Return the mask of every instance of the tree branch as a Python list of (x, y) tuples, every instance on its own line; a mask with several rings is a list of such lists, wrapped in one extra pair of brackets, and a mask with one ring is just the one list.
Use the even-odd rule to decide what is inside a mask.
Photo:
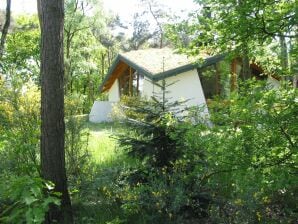
[(0, 59), (2, 58), (4, 51), (5, 44), (7, 33), (8, 35), (8, 30), (10, 25), (11, 9), (11, 0), (7, 0), (6, 9), (6, 17), (4, 26), (2, 30), (2, 33), (0, 43)]

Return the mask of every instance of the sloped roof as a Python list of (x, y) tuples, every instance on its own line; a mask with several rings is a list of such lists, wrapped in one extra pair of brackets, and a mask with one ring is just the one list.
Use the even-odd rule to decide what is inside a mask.
[(105, 86), (108, 81), (111, 86), (111, 80), (109, 80), (114, 74), (117, 69), (117, 67), (120, 63), (124, 63), (138, 71), (148, 78), (154, 81), (158, 81), (163, 79), (169, 77), (200, 67), (205, 67), (215, 63), (223, 59), (225, 55), (210, 56), (206, 54), (201, 54), (200, 57), (204, 59), (203, 63), (199, 64), (194, 57), (190, 57), (184, 54), (175, 53), (173, 49), (167, 48), (157, 49), (153, 49), (148, 49), (132, 51), (118, 54), (111, 66), (101, 86), (100, 87), (100, 91), (104, 91), (109, 88), (105, 87)]
[(125, 53), (121, 54), (122, 56), (140, 66), (151, 74), (154, 75), (161, 73), (165, 71), (172, 70), (177, 68), (183, 66), (194, 63), (196, 59), (192, 58), (191, 58), (184, 54), (179, 54), (175, 53), (172, 49), (168, 48), (164, 48), (160, 49), (149, 49), (132, 51)]

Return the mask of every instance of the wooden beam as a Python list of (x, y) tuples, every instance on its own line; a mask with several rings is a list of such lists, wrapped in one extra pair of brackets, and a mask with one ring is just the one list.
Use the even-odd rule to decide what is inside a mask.
[(129, 96), (130, 96), (134, 95), (132, 93), (132, 81), (133, 83), (132, 76), (132, 70), (130, 66), (129, 68)]
[(139, 72), (137, 72), (137, 96), (138, 96), (140, 91), (139, 90)]
[(237, 70), (236, 72), (237, 66), (237, 59), (233, 59), (231, 65), (231, 91), (233, 91), (237, 89)]
[(221, 88), (220, 83), (220, 68), (219, 63), (217, 63), (214, 65), (215, 71), (215, 91), (217, 95), (220, 95), (220, 89), (221, 91), (220, 86)]
[(117, 79), (122, 75), (125, 70), (127, 70), (128, 66), (127, 64), (121, 61), (120, 61), (116, 68), (110, 77), (106, 84), (105, 84), (102, 92), (103, 92), (110, 89), (111, 87), (115, 81)]

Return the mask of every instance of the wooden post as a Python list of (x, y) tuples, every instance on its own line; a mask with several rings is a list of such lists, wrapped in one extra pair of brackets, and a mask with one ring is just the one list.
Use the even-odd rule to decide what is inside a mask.
[(134, 95), (132, 93), (132, 70), (130, 66), (129, 69), (129, 96), (130, 96)]
[(139, 94), (139, 72), (137, 72), (137, 97)]
[(237, 89), (237, 77), (236, 68), (237, 62), (236, 64), (236, 59), (233, 59), (231, 65), (231, 91), (233, 91)]
[(219, 63), (217, 63), (214, 65), (215, 69), (215, 83), (216, 81), (215, 86), (215, 91), (217, 95), (220, 95), (220, 74)]

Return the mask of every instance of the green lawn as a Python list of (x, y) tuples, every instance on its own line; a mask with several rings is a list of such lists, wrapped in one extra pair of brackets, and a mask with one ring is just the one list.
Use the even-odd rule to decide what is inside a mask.
[(93, 174), (93, 179), (87, 188), (90, 189), (87, 195), (75, 202), (73, 206), (76, 216), (77, 223), (93, 224), (94, 223), (99, 224), (118, 223), (114, 222), (121, 213), (121, 209), (117, 203), (111, 203), (111, 201), (106, 199), (102, 191), (103, 187), (113, 185), (118, 176), (118, 171), (126, 168), (124, 167), (134, 162), (128, 158), (127, 158), (123, 152), (119, 148), (115, 138), (115, 134), (119, 133), (122, 129), (120, 125), (115, 123), (100, 123), (98, 124), (87, 122), (85, 125), (90, 134), (88, 144), (88, 148), (91, 154), (94, 169)]
[[(101, 123), (97, 124), (88, 122), (87, 121), (86, 126), (90, 133), (88, 147), (94, 160), (97, 164), (99, 164), (112, 160), (116, 157), (117, 157), (117, 145), (116, 141), (112, 136), (117, 133), (118, 128), (116, 124), (112, 123)], [(119, 149), (118, 152), (119, 154)]]

